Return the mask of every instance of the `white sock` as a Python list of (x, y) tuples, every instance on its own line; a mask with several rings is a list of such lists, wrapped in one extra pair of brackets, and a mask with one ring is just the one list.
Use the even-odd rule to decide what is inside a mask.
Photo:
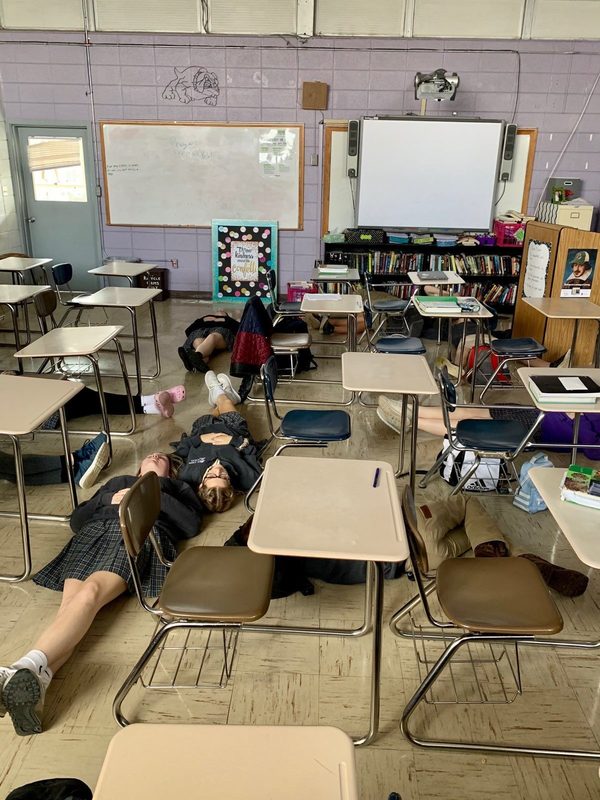
[(140, 399), (141, 401), (144, 414), (159, 414), (160, 412), (156, 405), (155, 397), (154, 393), (150, 395), (140, 395)]
[(52, 679), (53, 675), (52, 671), (48, 667), (48, 663), (46, 655), (41, 650), (32, 650), (25, 654), (22, 658), (10, 665), (10, 669), (28, 669), (36, 676), (45, 689)]

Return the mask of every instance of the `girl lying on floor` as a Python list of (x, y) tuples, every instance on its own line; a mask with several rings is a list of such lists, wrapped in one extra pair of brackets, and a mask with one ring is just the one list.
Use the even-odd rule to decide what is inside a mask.
[[(58, 556), (33, 577), (34, 582), (49, 589), (62, 592), (61, 605), (54, 620), (39, 637), (30, 651), (7, 667), (0, 667), (0, 717), (8, 713), (18, 734), (24, 736), (42, 732), (41, 716), (46, 689), (55, 673), (70, 657), (87, 632), (100, 609), (127, 591), (133, 592), (133, 585), (119, 524), (119, 503), (139, 476), (153, 471), (159, 476), (161, 492), (161, 512), (155, 530), (166, 559), (173, 560), (176, 555), (175, 542), (197, 536), (202, 518), (202, 506), (193, 489), (173, 476), (175, 466), (169, 456), (155, 452), (143, 459), (137, 476), (126, 475), (113, 478), (101, 487), (92, 498), (78, 506), (71, 515), (70, 524), (74, 535)], [(145, 594), (152, 598), (159, 594), (167, 572), (148, 539), (138, 559)]]

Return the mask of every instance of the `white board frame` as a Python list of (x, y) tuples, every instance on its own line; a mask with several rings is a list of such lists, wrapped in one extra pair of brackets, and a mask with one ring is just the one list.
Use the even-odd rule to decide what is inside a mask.
[[(331, 123), (326, 122), (324, 128), (323, 193), (322, 197), (321, 230), (322, 236), (335, 228), (341, 230), (355, 225), (352, 183), (356, 184), (356, 180), (348, 178), (345, 171), (348, 134), (346, 121), (336, 121)], [(537, 142), (537, 128), (518, 128), (515, 144), (515, 157), (510, 181), (508, 181), (504, 195), (495, 208), (495, 216), (499, 216), (512, 209), (526, 214), (528, 210), (531, 182)], [(498, 181), (496, 192), (496, 203), (501, 194), (504, 184)]]
[[(106, 221), (109, 226), (210, 228), (212, 219), (224, 216), (218, 207), (206, 211), (207, 218), (195, 222), (183, 221), (179, 223), (171, 221), (165, 222), (158, 219), (151, 221), (143, 221), (116, 215), (114, 211), (115, 203), (111, 204), (111, 169), (115, 169), (112, 161), (114, 157), (109, 151), (111, 146), (109, 140), (112, 127), (123, 126), (140, 126), (158, 128), (170, 127), (197, 131), (224, 128), (231, 132), (238, 129), (245, 132), (249, 129), (255, 131), (257, 136), (275, 129), (283, 129), (294, 132), (297, 136), (293, 153), (292, 172), (298, 179), (290, 187), (288, 220), (281, 223), (279, 227), (284, 230), (301, 230), (303, 225), (304, 177), (304, 125), (300, 123), (236, 123), (214, 122), (174, 122), (123, 120), (106, 120), (99, 123), (100, 131)], [(227, 216), (231, 218), (254, 218), (257, 214), (257, 208), (233, 207), (229, 206)], [(269, 181), (275, 178), (264, 175), (256, 190), (257, 197), (264, 197), (269, 188)], [(164, 186), (157, 185), (157, 191), (163, 191), (165, 205), (168, 201), (169, 192), (177, 191), (177, 187), (172, 185)], [(258, 215), (275, 220), (278, 215), (266, 210)], [(208, 190), (213, 192), (218, 189), (212, 182)]]

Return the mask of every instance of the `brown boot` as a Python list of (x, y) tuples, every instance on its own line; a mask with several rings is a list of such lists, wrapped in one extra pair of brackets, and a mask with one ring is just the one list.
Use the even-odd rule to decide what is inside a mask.
[(503, 541), (494, 540), (481, 543), (475, 546), (473, 551), (475, 556), (479, 558), (484, 557), (506, 557), (510, 556), (507, 546)]
[(577, 597), (584, 593), (588, 584), (588, 577), (585, 575), (575, 570), (567, 569), (551, 563), (539, 556), (534, 554), (522, 554), (520, 557), (526, 558), (537, 566), (544, 580), (548, 586), (564, 596), (569, 597)]

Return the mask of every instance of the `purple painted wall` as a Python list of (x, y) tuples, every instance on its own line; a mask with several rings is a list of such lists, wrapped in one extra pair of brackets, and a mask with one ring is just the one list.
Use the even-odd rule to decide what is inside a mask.
[[(280, 283), (306, 277), (320, 251), (321, 166), (310, 167), (310, 155), (319, 152), (322, 113), (299, 108), (302, 81), (319, 80), (330, 84), (330, 102), (324, 118), (347, 119), (366, 114), (397, 114), (419, 111), (411, 89), (415, 72), (442, 67), (460, 73), (461, 83), (456, 102), (443, 106), (445, 112), (501, 118), (539, 131), (531, 198), (533, 205), (582, 108), (600, 68), (600, 42), (560, 42), (357, 39), (313, 39), (303, 45), (287, 44), (283, 38), (158, 36), (94, 34), (90, 48), (96, 119), (112, 119), (301, 122), (305, 124), (305, 151), (304, 231), (280, 233)], [(37, 32), (0, 32), (0, 79), (6, 122), (90, 121), (91, 111), (82, 34)], [(171, 271), (171, 288), (184, 291), (210, 291), (210, 233), (206, 230), (104, 227), (105, 255), (157, 261), (179, 260), (179, 269)], [(584, 179), (584, 196), (597, 207), (600, 203), (600, 91), (598, 87), (556, 173)], [(206, 106), (201, 100), (185, 104), (162, 99), (162, 90), (174, 76), (173, 68), (201, 64), (217, 74), (221, 89), (217, 106)]]

